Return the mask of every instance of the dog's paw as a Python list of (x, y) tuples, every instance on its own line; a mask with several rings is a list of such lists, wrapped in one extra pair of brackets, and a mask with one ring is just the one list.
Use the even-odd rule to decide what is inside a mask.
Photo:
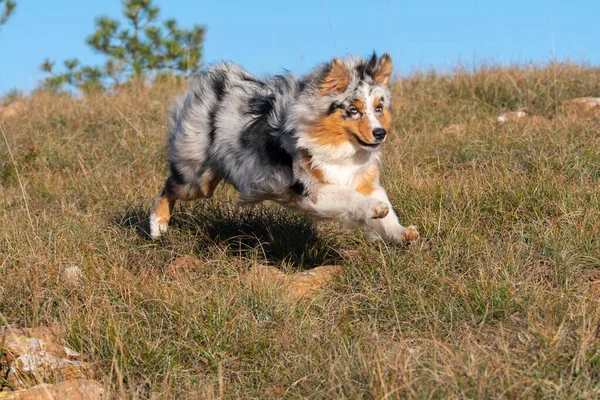
[(409, 244), (414, 242), (418, 240), (420, 236), (416, 226), (412, 225), (411, 226), (404, 228), (400, 234), (400, 239), (402, 243)]
[(150, 237), (153, 239), (158, 239), (161, 235), (167, 231), (168, 227), (168, 221), (164, 218), (159, 217), (153, 212), (150, 217)]
[(372, 219), (381, 219), (387, 216), (389, 212), (389, 208), (387, 204), (381, 201), (373, 199), (368, 202), (367, 211), (367, 218)]

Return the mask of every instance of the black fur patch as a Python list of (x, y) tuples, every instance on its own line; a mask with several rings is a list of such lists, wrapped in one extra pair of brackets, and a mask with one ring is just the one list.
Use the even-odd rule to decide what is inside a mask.
[(249, 149), (253, 149), (265, 163), (272, 165), (285, 166), (292, 168), (292, 156), (281, 146), (280, 139), (281, 132), (279, 128), (271, 126), (269, 122), (269, 115), (273, 110), (276, 98), (274, 94), (261, 96), (256, 96), (249, 99), (247, 114), (251, 114), (255, 117), (246, 127), (240, 138), (242, 146)]
[(214, 78), (213, 76), (212, 88), (216, 96), (217, 101), (221, 101), (225, 92), (225, 87), (228, 80), (227, 76), (226, 74), (221, 72), (222, 73), (215, 73)]
[(294, 193), (300, 196), (302, 196), (305, 192), (305, 186), (302, 182), (298, 181), (295, 181), (294, 184), (291, 185), (290, 188)]
[(266, 156), (270, 164), (281, 165), (287, 166), (292, 168), (292, 163), (293, 161), (291, 155), (281, 146), (279, 138), (275, 136), (270, 136), (265, 145), (266, 151)]
[(172, 161), (169, 166), (171, 172), (171, 176), (175, 182), (179, 185), (181, 185), (185, 183), (184, 177), (183, 176), (179, 171), (176, 166)]
[(305, 90), (307, 86), (307, 84), (304, 80), (300, 80), (297, 84), (298, 84), (298, 91), (301, 92)]
[(210, 146), (214, 143), (216, 135), (216, 116), (219, 110), (220, 106), (218, 102), (211, 110), (209, 114), (209, 124), (210, 128), (209, 132), (209, 136)]
[(327, 115), (330, 115), (337, 111), (342, 106), (338, 103), (335, 102), (331, 104), (327, 112)]
[(275, 103), (276, 97), (273, 93), (268, 95), (260, 96), (255, 96), (249, 99), (248, 104), (248, 110), (247, 114), (252, 114), (260, 117), (264, 116), (267, 117), (269, 113), (273, 110)]
[(220, 103), (224, 97), (226, 85), (228, 80), (226, 74), (222, 73), (215, 73), (212, 82), (212, 89), (215, 95), (216, 99), (216, 103), (214, 107), (210, 110), (209, 115), (209, 127), (210, 125), (209, 136), (211, 146), (214, 142), (216, 134), (216, 121), (215, 123), (216, 116), (220, 108)]
[(373, 78), (374, 72), (377, 65), (377, 56), (374, 51), (369, 60), (364, 63), (359, 64), (356, 68), (357, 74), (360, 80), (365, 80), (367, 76)]

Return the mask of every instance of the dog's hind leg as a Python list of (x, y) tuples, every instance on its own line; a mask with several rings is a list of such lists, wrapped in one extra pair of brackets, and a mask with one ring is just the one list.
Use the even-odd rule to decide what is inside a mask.
[(207, 171), (202, 174), (197, 184), (191, 185), (183, 183), (178, 183), (172, 176), (167, 179), (164, 187), (156, 199), (154, 205), (153, 210), (150, 216), (150, 237), (156, 239), (168, 229), (168, 225), (174, 205), (177, 200), (189, 201), (201, 198), (207, 198), (211, 197), (216, 187), (222, 179), (210, 171)]
[(173, 178), (169, 177), (166, 182), (164, 187), (156, 198), (150, 218), (150, 237), (154, 239), (158, 238), (163, 233), (167, 230), (171, 212), (177, 199), (173, 190), (175, 183)]

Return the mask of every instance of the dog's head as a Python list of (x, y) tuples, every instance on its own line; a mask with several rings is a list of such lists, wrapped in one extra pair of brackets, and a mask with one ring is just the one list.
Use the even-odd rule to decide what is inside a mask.
[(352, 59), (344, 60), (334, 59), (324, 68), (320, 77), (319, 97), (321, 102), (327, 101), (328, 109), (316, 122), (310, 133), (314, 141), (321, 145), (327, 145), (335, 147), (349, 144), (358, 149), (366, 151), (378, 151), (391, 131), (391, 91), (389, 87), (390, 76), (392, 72), (393, 64), (390, 56), (386, 53), (379, 57), (374, 53), (369, 59)]

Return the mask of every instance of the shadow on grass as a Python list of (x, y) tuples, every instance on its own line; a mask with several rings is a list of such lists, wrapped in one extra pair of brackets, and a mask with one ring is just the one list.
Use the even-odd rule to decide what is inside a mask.
[(123, 228), (127, 228), (135, 230), (136, 234), (142, 238), (147, 240), (151, 240), (149, 233), (150, 232), (149, 219), (149, 213), (147, 209), (140, 207), (129, 206), (124, 210), (120, 210), (111, 221), (115, 225)]
[[(323, 265), (339, 262), (341, 258), (338, 253), (339, 245), (335, 238), (320, 236), (312, 223), (300, 216), (279, 208), (268, 208), (260, 205), (252, 208), (241, 208), (229, 205), (219, 205), (207, 202), (199, 202), (193, 205), (183, 203), (175, 209), (170, 222), (170, 230), (192, 235), (198, 238), (198, 249), (200, 253), (206, 249), (208, 243), (226, 247), (228, 255), (253, 258), (276, 265), (286, 264), (301, 269), (308, 269)], [(140, 237), (149, 240), (149, 211), (140, 207), (130, 207), (114, 219), (115, 224), (124, 228), (134, 229)]]

